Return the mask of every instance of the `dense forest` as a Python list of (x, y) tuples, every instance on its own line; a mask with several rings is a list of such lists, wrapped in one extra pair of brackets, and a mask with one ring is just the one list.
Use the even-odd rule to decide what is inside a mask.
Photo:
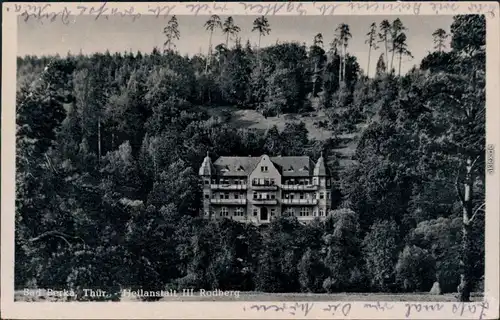
[[(266, 17), (256, 18), (253, 31), (259, 33), (259, 45), (242, 44), (236, 19), (211, 16), (204, 27), (210, 40), (207, 55), (180, 56), (174, 42), (181, 37), (175, 15), (164, 28), (165, 46), (150, 53), (107, 53), (45, 57), (17, 57), (17, 104), (16, 247), (15, 282), (17, 288), (30, 287), (71, 289), (98, 288), (117, 293), (120, 288), (165, 289), (195, 288), (249, 290), (272, 292), (404, 292), (427, 291), (438, 281), (442, 292), (460, 292), (459, 299), (467, 301), (472, 290), (482, 291), (484, 265), (485, 34), (485, 17), (477, 15), (455, 16), (450, 35), (440, 28), (433, 35), (436, 45), (420, 63), (406, 74), (401, 73), (401, 60), (412, 55), (406, 43), (406, 28), (400, 19), (367, 25), (368, 61), (359, 61), (349, 50), (350, 26), (339, 24), (335, 39), (323, 39), (322, 34), (312, 35), (312, 46), (296, 43), (282, 43), (260, 48), (260, 39), (273, 32)], [(208, 150), (213, 158), (224, 155), (308, 155), (316, 158), (323, 151), (336, 175), (334, 208), (326, 220), (303, 225), (293, 217), (277, 217), (266, 227), (240, 224), (229, 219), (208, 222), (199, 217), (200, 191), (197, 171)], [(232, 106), (256, 110), (267, 116), (323, 110), (329, 117), (323, 125), (333, 132), (331, 139), (321, 141), (310, 137), (303, 123), (288, 123), (282, 131), (274, 127), (264, 131), (232, 127), (224, 117), (209, 116), (205, 108)], [(341, 134), (356, 132), (360, 137), (349, 165), (339, 167), (335, 151)], [(224, 32), (226, 43), (211, 44), (214, 32)], [(376, 74), (364, 72), (359, 64), (376, 63)]]

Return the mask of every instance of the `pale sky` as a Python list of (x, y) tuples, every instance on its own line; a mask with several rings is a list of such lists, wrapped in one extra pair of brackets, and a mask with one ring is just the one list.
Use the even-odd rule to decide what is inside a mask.
[[(155, 46), (162, 48), (164, 37), (162, 31), (168, 20), (161, 17), (143, 15), (134, 22), (131, 17), (112, 16), (107, 20), (102, 17), (97, 21), (91, 16), (71, 16), (69, 25), (64, 25), (59, 19), (51, 23), (46, 21), (42, 24), (34, 19), (25, 22), (20, 19), (18, 25), (18, 55), (49, 55), (58, 53), (64, 57), (68, 52), (90, 54), (96, 52), (121, 52), (128, 51), (150, 53)], [(347, 23), (350, 27), (352, 38), (349, 43), (349, 52), (357, 57), (362, 70), (367, 69), (368, 47), (365, 42), (369, 26), (372, 22), (379, 24), (384, 18), (392, 22), (397, 16), (354, 16), (267, 16), (272, 31), (269, 36), (262, 37), (261, 46), (274, 45), (278, 39), (280, 42), (291, 41), (304, 42), (309, 46), (317, 33), (322, 33), (326, 50), (334, 35), (335, 29), (339, 23)], [(432, 33), (440, 27), (449, 33), (453, 16), (408, 16), (399, 17), (407, 28), (408, 48), (414, 56), (413, 60), (404, 59), (401, 72), (407, 72), (414, 64), (418, 65), (423, 57), (434, 48)], [(177, 50), (182, 54), (190, 55), (207, 52), (209, 34), (203, 26), (208, 16), (182, 16), (177, 16), (181, 37), (176, 43)], [(233, 16), (235, 22), (241, 29), (240, 35), (243, 45), (247, 39), (255, 46), (258, 41), (258, 33), (251, 32), (252, 23), (256, 16), (243, 16)], [(382, 43), (380, 49), (372, 54), (370, 75), (374, 73), (376, 62), (383, 49)], [(226, 39), (219, 30), (213, 37), (213, 44), (224, 43)], [(227, 17), (221, 16), (222, 21)]]

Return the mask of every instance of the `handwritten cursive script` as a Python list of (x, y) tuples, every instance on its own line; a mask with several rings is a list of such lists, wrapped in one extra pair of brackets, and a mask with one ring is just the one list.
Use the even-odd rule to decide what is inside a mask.
[(32, 4), (28, 3), (14, 4), (6, 4), (6, 12), (12, 12), (21, 16), (24, 21), (34, 21), (42, 23), (60, 21), (64, 24), (69, 24), (72, 17), (86, 15), (94, 16), (95, 20), (104, 19), (108, 20), (112, 16), (127, 18), (134, 22), (142, 16), (152, 16), (158, 18), (165, 18), (174, 14), (208, 15), (221, 14), (268, 15), (321, 15), (382, 13), (391, 14), (405, 14), (420, 15), (424, 6), (428, 9), (424, 12), (428, 14), (429, 10), (435, 14), (456, 14), (461, 13), (484, 14), (488, 17), (496, 17), (496, 4), (489, 3), (427, 2), (351, 2), (347, 3), (327, 2), (275, 2), (271, 3), (261, 2), (218, 2), (196, 3), (178, 3), (148, 4), (145, 11), (143, 6), (103, 2), (92, 4), (80, 3), (74, 6), (61, 6), (61, 3)]
[(323, 311), (331, 313), (332, 316), (334, 316), (338, 313), (336, 312), (339, 311), (346, 317), (348, 316), (350, 312), (352, 307), (351, 303), (338, 303), (334, 304), (328, 304), (326, 308), (323, 308)]
[(380, 301), (376, 303), (365, 303), (364, 306), (365, 309), (374, 309), (377, 311), (381, 311), (390, 310), (394, 308), (394, 305), (390, 303), (386, 302), (381, 303)]
[[(473, 318), (481, 320), (484, 319), (485, 313), (489, 306), (487, 301), (480, 301), (482, 302), (462, 303), (453, 303), (451, 307), (451, 312), (456, 315), (465, 316), (469, 318)], [(405, 307), (406, 311), (405, 316), (406, 318), (410, 318), (417, 313), (424, 312), (437, 312), (442, 311), (446, 306), (442, 303), (405, 303)]]
[(309, 315), (313, 318), (321, 314), (325, 314), (328, 318), (345, 318), (356, 317), (353, 311), (365, 310), (376, 311), (382, 319), (384, 313), (399, 314), (399, 318), (406, 318), (408, 319), (419, 318), (423, 315), (433, 314), (437, 317), (453, 314), (462, 318), (483, 320), (486, 316), (486, 311), (490, 308), (487, 300), (478, 302), (462, 303), (422, 302), (409, 302), (405, 303), (387, 302), (361, 302), (357, 303), (345, 302), (337, 302), (293, 303), (289, 302), (273, 303), (263, 303), (248, 305), (243, 307), (243, 311), (248, 312), (255, 312), (288, 313), (288, 314), (306, 317)]
[(244, 307), (243, 310), (246, 311), (246, 310), (263, 311), (265, 312), (269, 310), (276, 312), (285, 312), (294, 315), (300, 311), (302, 316), (307, 316), (313, 307), (315, 303), (296, 303), (290, 304), (285, 303), (279, 304), (255, 304), (248, 307)]

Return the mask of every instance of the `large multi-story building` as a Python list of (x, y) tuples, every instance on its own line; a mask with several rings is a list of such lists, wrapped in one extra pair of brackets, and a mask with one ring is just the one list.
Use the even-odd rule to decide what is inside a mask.
[(322, 154), (315, 164), (308, 156), (272, 157), (265, 155), (258, 157), (220, 157), (213, 163), (208, 153), (199, 170), (199, 176), (202, 181), (203, 195), (203, 213), (206, 218), (219, 219), (226, 217), (243, 222), (251, 222), (257, 224), (269, 223), (272, 217), (283, 215), (296, 216), (300, 222), (312, 221), (315, 217), (323, 218), (327, 216), (331, 206), (331, 188), (332, 180)]

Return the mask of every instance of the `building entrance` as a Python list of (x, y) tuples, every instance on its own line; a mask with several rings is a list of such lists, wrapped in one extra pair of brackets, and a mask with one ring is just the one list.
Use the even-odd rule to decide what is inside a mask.
[(264, 220), (267, 221), (268, 219), (268, 209), (264, 207), (262, 209), (261, 207), (260, 214), (260, 220)]

